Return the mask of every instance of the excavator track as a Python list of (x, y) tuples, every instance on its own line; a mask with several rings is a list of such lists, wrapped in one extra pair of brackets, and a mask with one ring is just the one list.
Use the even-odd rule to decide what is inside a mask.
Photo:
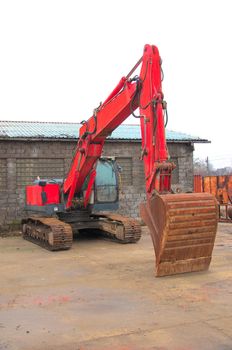
[(59, 220), (55, 218), (46, 218), (40, 217), (32, 216), (22, 220), (23, 228), (23, 238), (36, 244), (51, 251), (66, 250), (72, 247), (73, 236), (72, 229), (70, 225)]
[(122, 243), (135, 243), (139, 241), (141, 237), (141, 226), (138, 220), (131, 218), (123, 216), (119, 214), (107, 212), (101, 212), (93, 216), (99, 219), (99, 228), (103, 231), (105, 236), (110, 239)]

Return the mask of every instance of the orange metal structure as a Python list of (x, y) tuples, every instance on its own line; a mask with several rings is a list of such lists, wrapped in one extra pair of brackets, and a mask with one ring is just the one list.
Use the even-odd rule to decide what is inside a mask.
[[(208, 176), (194, 175), (194, 192), (199, 193), (205, 192), (213, 194), (217, 200), (219, 205), (219, 217), (220, 221), (227, 221), (232, 222), (232, 175)], [(223, 216), (223, 207), (225, 212)]]

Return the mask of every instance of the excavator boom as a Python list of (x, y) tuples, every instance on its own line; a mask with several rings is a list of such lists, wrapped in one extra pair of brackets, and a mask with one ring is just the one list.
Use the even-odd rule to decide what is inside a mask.
[(146, 45), (144, 51), (144, 56), (141, 71), (141, 78), (143, 85), (138, 103), (140, 109), (141, 121), (142, 147), (142, 155), (144, 162), (147, 197), (147, 202), (141, 204), (140, 212), (143, 220), (149, 228), (154, 246), (156, 257), (156, 276), (162, 276), (188, 272), (206, 270), (210, 264), (217, 229), (218, 215), (218, 207), (216, 199), (211, 194), (171, 194), (171, 175), (175, 165), (169, 162), (165, 134), (164, 117), (163, 115), (166, 108), (166, 102), (164, 101), (161, 83), (161, 60), (157, 47)]

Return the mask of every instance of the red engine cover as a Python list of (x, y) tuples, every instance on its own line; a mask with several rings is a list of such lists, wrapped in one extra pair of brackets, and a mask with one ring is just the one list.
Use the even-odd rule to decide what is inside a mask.
[[(27, 205), (31, 205), (42, 206), (49, 204), (59, 204), (60, 202), (60, 189), (58, 184), (46, 184), (45, 186), (41, 186), (36, 184), (32, 185), (26, 186), (26, 201)], [(42, 196), (42, 192), (46, 192), (46, 202), (43, 203)]]

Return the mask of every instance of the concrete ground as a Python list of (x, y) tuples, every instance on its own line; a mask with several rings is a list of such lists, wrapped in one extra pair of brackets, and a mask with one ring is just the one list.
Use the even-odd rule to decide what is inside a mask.
[(232, 224), (220, 224), (212, 262), (209, 271), (161, 278), (154, 278), (154, 253), (149, 235), (145, 233), (139, 243), (130, 245), (122, 245), (94, 238), (76, 240), (71, 251), (51, 253), (18, 237), (0, 239), (0, 349), (21, 350), (53, 349), (60, 350), (139, 350), (143, 349), (174, 350), (232, 350)]

